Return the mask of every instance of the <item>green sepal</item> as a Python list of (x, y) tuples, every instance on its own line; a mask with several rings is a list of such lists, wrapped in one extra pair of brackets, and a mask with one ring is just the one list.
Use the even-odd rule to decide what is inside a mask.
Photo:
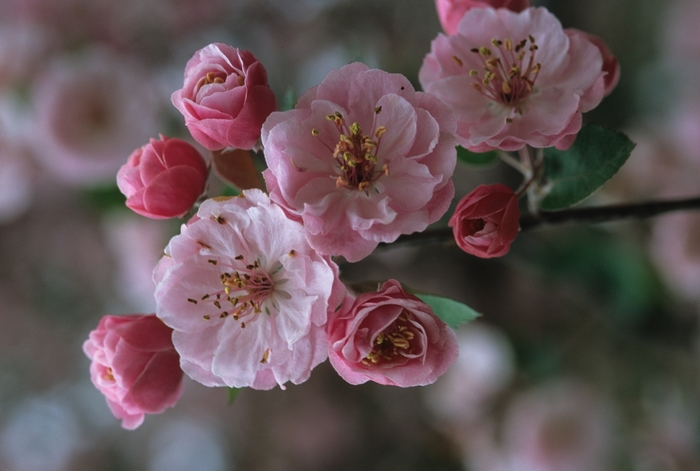
[(240, 393), (243, 389), (244, 388), (239, 388), (227, 387), (227, 401), (228, 405), (232, 405)]
[(475, 153), (461, 146), (456, 146), (458, 160), (467, 165), (481, 167), (494, 164), (499, 158), (497, 151), (489, 151), (481, 153)]

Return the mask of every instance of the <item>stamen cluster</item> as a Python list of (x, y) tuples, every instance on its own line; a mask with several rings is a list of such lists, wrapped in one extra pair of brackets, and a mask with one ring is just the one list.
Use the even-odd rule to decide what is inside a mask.
[[(386, 126), (376, 126), (374, 133), (375, 141), (372, 137), (363, 134), (361, 127), (356, 121), (349, 128), (342, 114), (337, 111), (333, 114), (329, 114), (326, 118), (334, 123), (339, 133), (339, 140), (334, 149), (332, 154), (341, 174), (336, 180), (336, 187), (341, 188), (358, 189), (364, 191), (383, 175), (389, 175), (389, 169), (388, 164), (384, 163), (380, 171), (375, 171), (378, 161), (377, 154), (382, 137), (387, 131)], [(318, 137), (319, 131), (314, 128), (311, 133)], [(381, 106), (375, 109), (375, 114), (380, 114)]]
[[(470, 51), (478, 56), (483, 65), (483, 77), (480, 76), (480, 71), (476, 69), (471, 69), (468, 74), (476, 80), (470, 85), (480, 93), (495, 102), (512, 107), (518, 114), (522, 114), (521, 104), (532, 92), (542, 64), (535, 62), (535, 55), (538, 48), (534, 36), (530, 35), (525, 39), (514, 45), (511, 39), (492, 39), (491, 44), (496, 48), (494, 53), (489, 47), (472, 48)], [(452, 58), (462, 67), (463, 62), (456, 55)], [(512, 118), (508, 117), (505, 121), (512, 122)], [(529, 40), (530, 45), (526, 46)]]

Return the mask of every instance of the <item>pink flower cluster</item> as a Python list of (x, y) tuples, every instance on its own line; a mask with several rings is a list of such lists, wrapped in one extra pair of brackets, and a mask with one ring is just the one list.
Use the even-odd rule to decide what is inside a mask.
[[(293, 110), (279, 112), (263, 66), (250, 52), (217, 43), (199, 50), (186, 66), (184, 86), (171, 97), (195, 140), (218, 155), (227, 147), (250, 150), (262, 144), (268, 168), (263, 172), (269, 195), (257, 189), (243, 191), (239, 196), (207, 199), (169, 244), (154, 271), (156, 316), (106, 316), (85, 344), (84, 351), (92, 359), (93, 380), (125, 428), (137, 428), (146, 413), (156, 413), (173, 405), (180, 395), (182, 372), (204, 385), (268, 389), (307, 381), (313, 368), (327, 359), (351, 385), (369, 381), (403, 387), (431, 384), (455, 362), (459, 349), (454, 331), (424, 302), (405, 291), (397, 280), (388, 280), (375, 292), (349, 294), (339, 278), (339, 269), (331, 256), (342, 256), (353, 263), (369, 255), (379, 244), (424, 229), (444, 216), (454, 195), (453, 175), (458, 143), (474, 151), (497, 149), (513, 152), (527, 146), (568, 148), (581, 126), (581, 113), (594, 108), (619, 80), (617, 62), (602, 41), (577, 30), (565, 30), (546, 9), (530, 7), (530, 0), (435, 0), (446, 32), (435, 40), (419, 74), (426, 92), (416, 92), (407, 78), (354, 63), (333, 71), (317, 86), (304, 93)], [(194, 206), (205, 188), (208, 170), (200, 153), (185, 141), (162, 137), (134, 151), (116, 177), (131, 209), (150, 218), (182, 217)], [(484, 259), (506, 255), (519, 230), (518, 196), (505, 185), (482, 185), (462, 199), (449, 221), (459, 248)]]

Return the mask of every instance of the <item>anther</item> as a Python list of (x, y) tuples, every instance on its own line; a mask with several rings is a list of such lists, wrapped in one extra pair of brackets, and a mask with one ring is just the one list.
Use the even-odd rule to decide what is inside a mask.
[(457, 57), (458, 56), (453, 55), (452, 58), (456, 64), (463, 68), (463, 64), (462, 60)]

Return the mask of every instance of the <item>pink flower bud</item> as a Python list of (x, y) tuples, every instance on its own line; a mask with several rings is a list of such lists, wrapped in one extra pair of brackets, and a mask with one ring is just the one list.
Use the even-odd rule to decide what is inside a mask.
[(520, 214), (516, 194), (509, 188), (500, 184), (480, 186), (463, 198), (458, 204), (454, 213), (449, 221), (449, 226), (453, 228), (454, 237), (458, 246), (467, 253), (483, 258), (500, 257), (507, 253), (518, 232)]
[(405, 292), (397, 280), (389, 280), (383, 284), (379, 291), (360, 294), (354, 301), (348, 296), (340, 310), (330, 318), (327, 328), (329, 339), (329, 358), (332, 365), (343, 379), (352, 384), (360, 384), (370, 380), (380, 384), (407, 387), (431, 384), (449, 368), (457, 358), (459, 349), (454, 331), (435, 315), (429, 306), (416, 297)]
[(473, 8), (485, 8), (489, 7), (496, 8), (505, 8), (515, 12), (519, 12), (531, 6), (531, 0), (435, 0), (437, 10), (439, 18), (445, 32), (450, 35), (457, 33), (459, 23), (466, 12)]
[(249, 150), (255, 147), (260, 137), (262, 125), (270, 113), (277, 110), (276, 98), (268, 83), (267, 73), (264, 67), (250, 52), (220, 43), (213, 43), (198, 51), (186, 65), (184, 84), (183, 88), (173, 93), (171, 99), (173, 104), (185, 117), (186, 124), (194, 139), (209, 150), (219, 150), (226, 147), (232, 147)]
[(181, 395), (183, 388), (183, 374), (179, 362), (179, 356), (173, 346), (171, 338), (172, 330), (163, 323), (154, 315), (127, 315), (123, 316), (104, 316), (83, 346), (84, 353), (93, 361), (90, 368), (92, 382), (106, 397), (108, 405), (115, 417), (122, 420), (122, 427), (131, 430), (140, 426), (144, 419), (145, 414), (155, 414), (175, 405)]
[(199, 152), (191, 144), (179, 139), (161, 136), (161, 140), (151, 139), (150, 143), (134, 151), (130, 156), (126, 164), (122, 166), (117, 175), (117, 183), (120, 190), (127, 198), (126, 205), (140, 215), (155, 219), (162, 219), (183, 216), (188, 212), (204, 190), (208, 173), (207, 165)]

